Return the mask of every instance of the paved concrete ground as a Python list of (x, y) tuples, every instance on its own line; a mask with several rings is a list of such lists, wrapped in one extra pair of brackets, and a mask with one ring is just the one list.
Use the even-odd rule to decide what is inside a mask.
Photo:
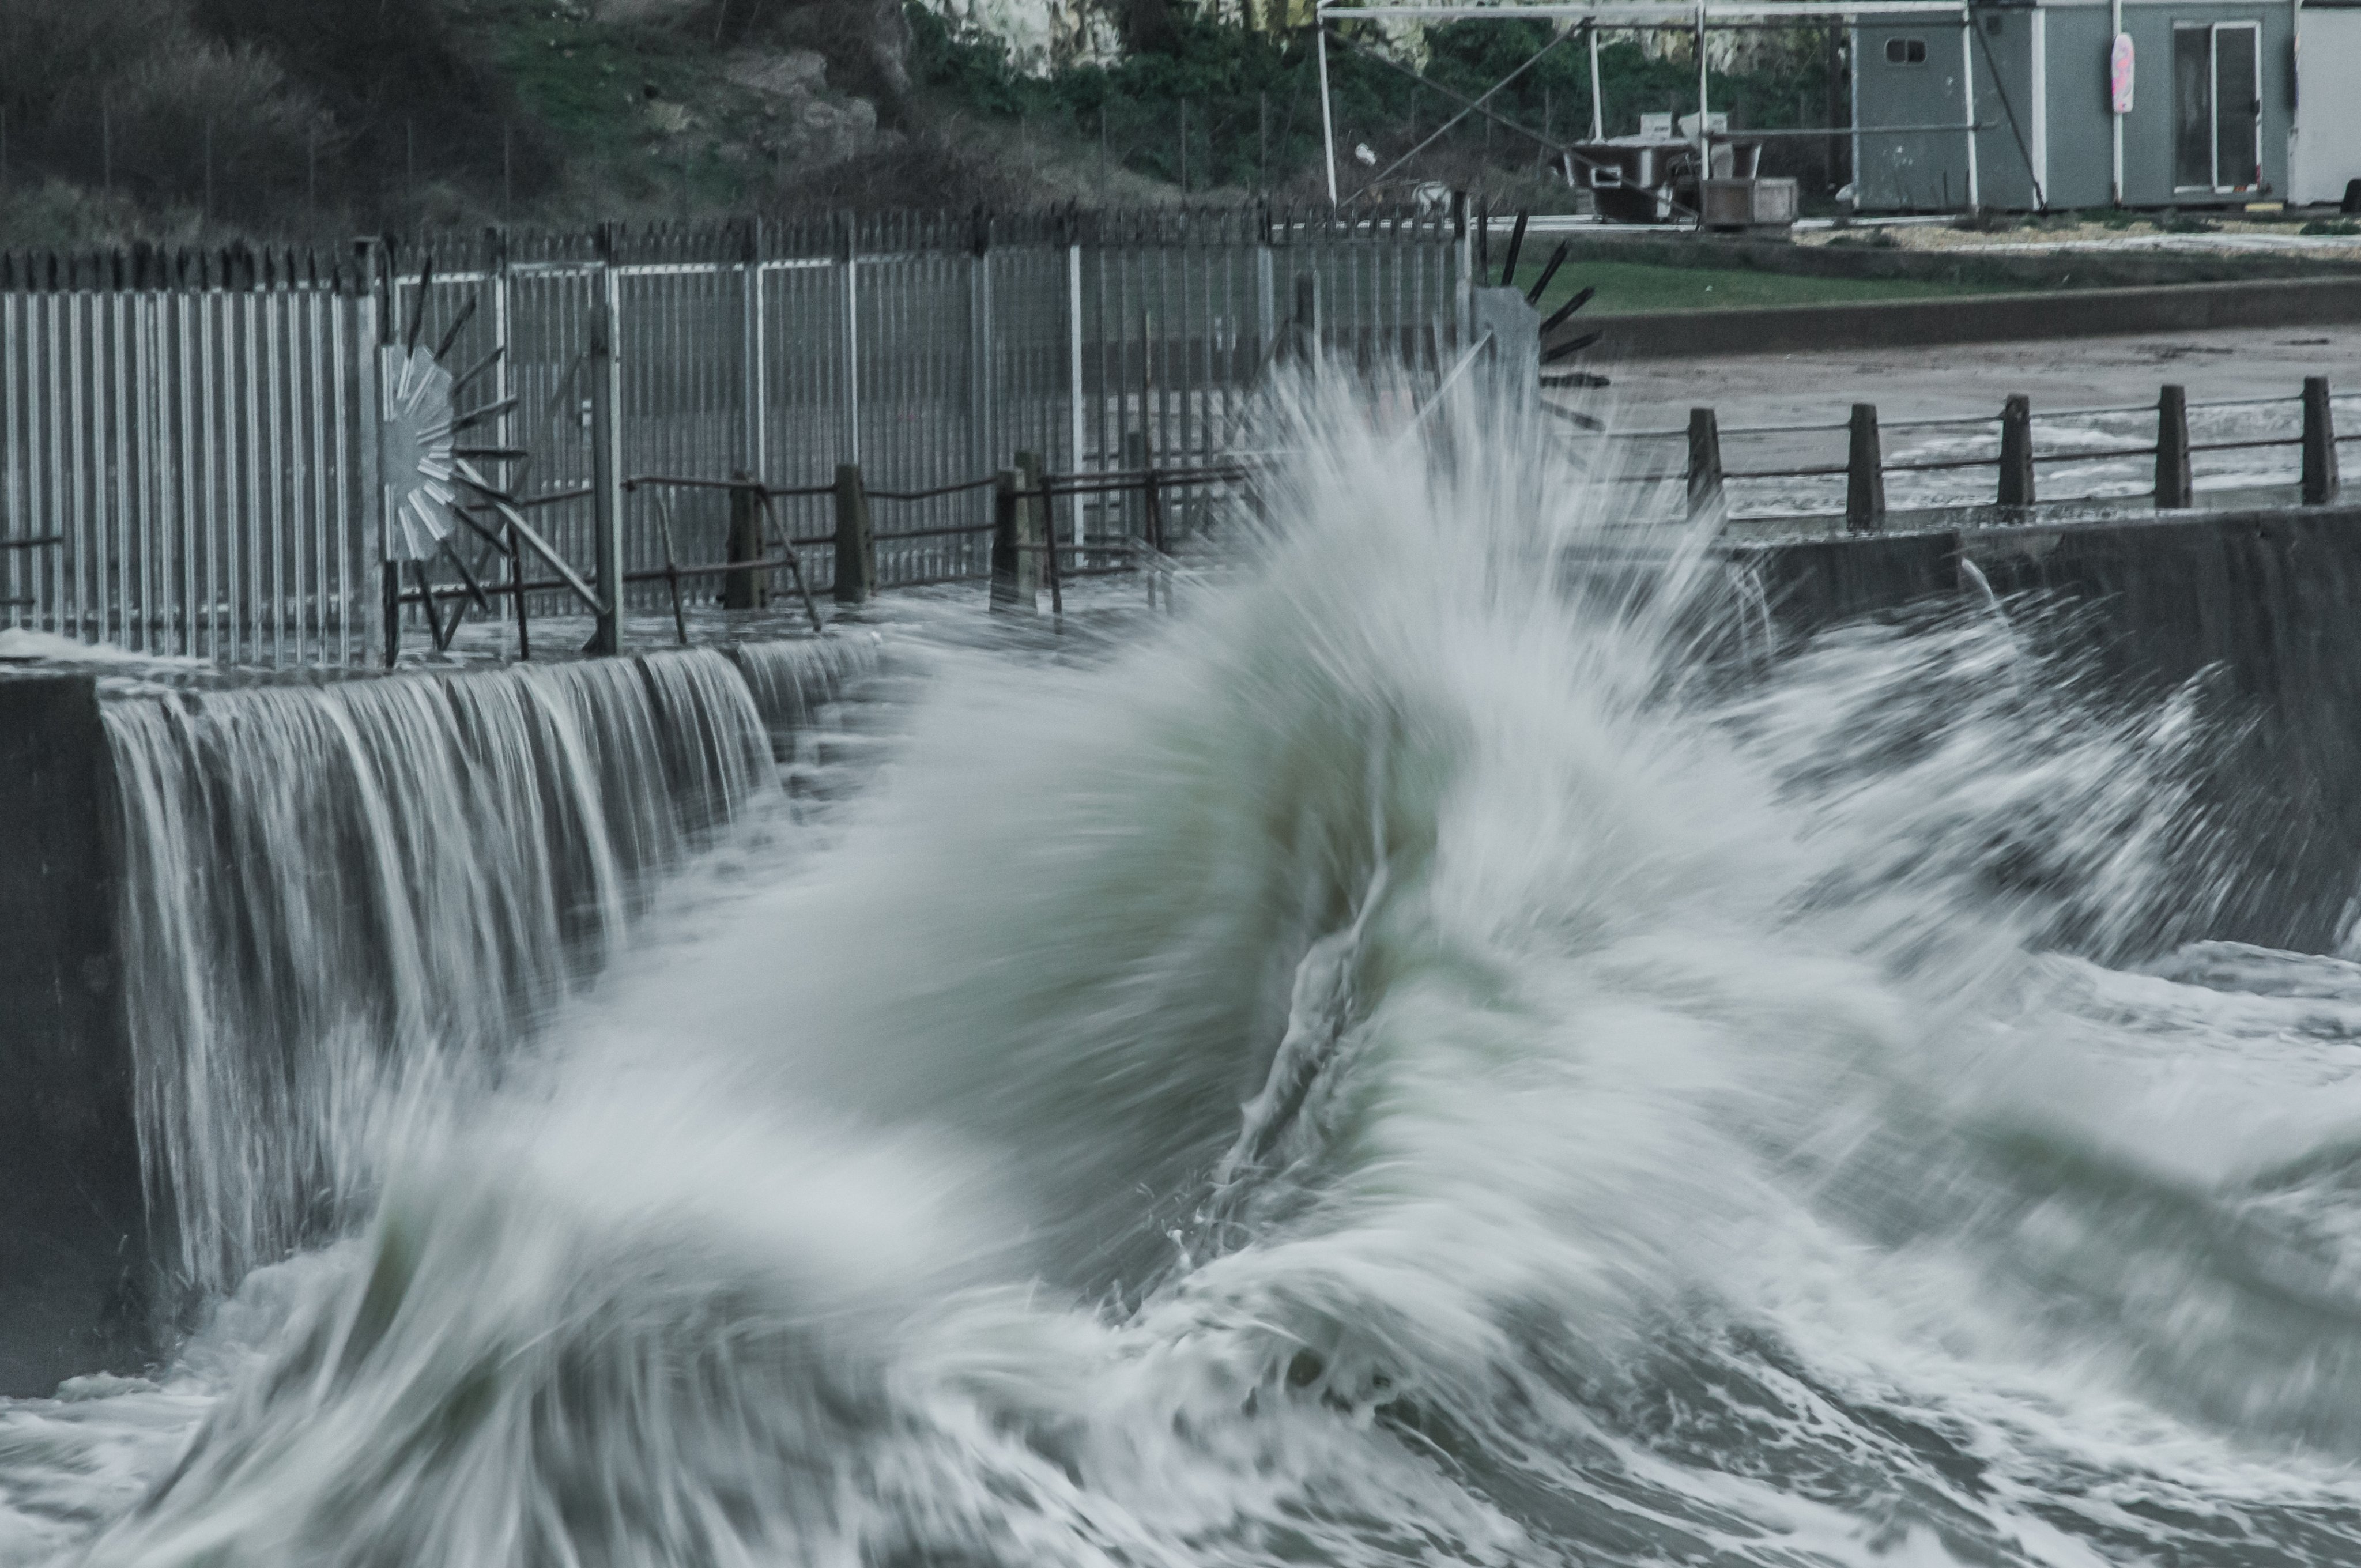
[[(1732, 472), (1842, 464), (1846, 443), (1840, 429), (1741, 434), (1758, 425), (1840, 426), (1856, 400), (1878, 405), (1890, 464), (1996, 454), (1998, 410), (2008, 393), (2026, 393), (2035, 410), (2037, 453), (2103, 449), (2153, 442), (2158, 386), (2170, 381), (2186, 387), (2196, 443), (2296, 434), (2302, 378), (2325, 374), (2337, 392), (2340, 433), (2361, 434), (2361, 324), (2202, 332), (2181, 334), (1616, 363), (1595, 363), (1614, 383), (1604, 392), (1552, 396), (1625, 431), (1680, 428), (1692, 406), (1712, 405), (1725, 435), (1724, 462)], [(2130, 458), (2048, 463), (2039, 470), (2043, 498), (2135, 496), (2152, 483), (2152, 460)], [(2201, 490), (2292, 482), (2297, 456), (2291, 447), (2199, 455), (2194, 466)], [(1817, 512), (1841, 508), (1841, 479), (1809, 477), (1744, 482), (1732, 488), (1738, 509), (1748, 513)], [(1989, 501), (1996, 468), (1890, 475), (1889, 498), (1895, 508)], [(1625, 468), (1675, 468), (1684, 459), (1679, 440), (1620, 442)], [(1915, 427), (1905, 422), (1962, 416), (1974, 422)], [(2069, 411), (2126, 406), (2135, 411), (2065, 418)], [(2347, 469), (2361, 466), (2361, 444), (2344, 446)], [(2242, 404), (2242, 400), (2285, 398), (2284, 404)]]
[(1875, 401), (1883, 419), (1995, 412), (2005, 395), (2022, 391), (2041, 410), (2152, 402), (2161, 383), (2184, 384), (2191, 402), (2297, 394), (2305, 375), (2326, 374), (2339, 390), (2361, 391), (2361, 324), (2246, 329), (2181, 334), (1642, 362), (1598, 366), (1614, 381), (1600, 411), (1617, 425), (1682, 424), (1691, 405), (1713, 404), (1724, 426), (1843, 418), (1852, 401)]

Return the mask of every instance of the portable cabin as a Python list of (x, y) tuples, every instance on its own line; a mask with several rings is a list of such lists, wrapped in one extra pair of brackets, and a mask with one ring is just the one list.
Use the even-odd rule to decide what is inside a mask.
[(1929, 6), (1859, 13), (1852, 27), (1855, 206), (1863, 212), (1938, 211), (1979, 204), (2008, 209), (2220, 206), (2263, 201), (2335, 202), (2361, 170), (2361, 0), (2323, 5), (2287, 0), (2035, 0), (2026, 4), (1977, 4), (1945, 14)]

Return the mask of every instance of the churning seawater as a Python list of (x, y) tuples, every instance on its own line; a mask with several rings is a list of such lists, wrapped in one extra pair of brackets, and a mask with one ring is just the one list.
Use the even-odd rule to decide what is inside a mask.
[(1323, 407), (1251, 568), (1096, 652), (943, 645), (888, 763), (824, 826), (728, 836), (650, 904), (601, 974), (517, 1031), (496, 1072), (385, 1073), (345, 1092), (315, 1167), (366, 1173), (346, 1233), (247, 1275), (152, 1380), (89, 1379), (0, 1414), (0, 1552), (114, 1564), (2202, 1564), (2352, 1563), (2361, 1544), (2361, 966), (2200, 940), (2222, 879), (2190, 785), (2221, 722), (2194, 697), (2111, 707), (2027, 606), (1982, 606), (1765, 649), (1759, 602), (1691, 530), (1631, 516), (1526, 433), (1458, 417), (1415, 442)]

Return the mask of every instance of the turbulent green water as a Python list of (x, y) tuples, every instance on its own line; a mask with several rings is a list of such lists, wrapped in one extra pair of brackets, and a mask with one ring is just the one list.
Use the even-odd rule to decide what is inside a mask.
[(313, 1125), (349, 1234), (254, 1271), (152, 1383), (91, 1382), (0, 1413), (0, 1551), (110, 1564), (1845, 1564), (2345, 1563), (2361, 1557), (2361, 966), (2196, 941), (2222, 883), (2185, 784), (2211, 743), (2194, 700), (2110, 710), (2020, 608), (1841, 632), (1771, 658), (1741, 584), (1679, 528), (1635, 526), (1523, 436), (1461, 423), (1410, 444), (1339, 414), (1315, 418), (1285, 523), (1246, 571), (1122, 646), (1065, 652), (932, 633), (926, 696), (866, 790), (816, 826), (760, 810), (660, 897), (598, 981), (531, 1022), (468, 1022), (466, 1053), (500, 1070), (352, 1078), (371, 1113)]

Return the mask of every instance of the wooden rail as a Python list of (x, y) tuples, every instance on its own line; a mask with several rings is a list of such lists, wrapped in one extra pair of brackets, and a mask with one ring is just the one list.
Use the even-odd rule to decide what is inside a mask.
[[(1844, 423), (1786, 423), (1722, 429), (1713, 408), (1694, 408), (1685, 429), (1610, 433), (1607, 439), (1634, 441), (1685, 436), (1687, 458), (1684, 468), (1611, 477), (1620, 483), (1685, 483), (1691, 516), (1729, 507), (1728, 482), (1842, 477), (1846, 480), (1845, 525), (1851, 532), (1873, 532), (1884, 526), (1886, 476), (1993, 467), (1996, 474), (1993, 505), (2012, 511), (2037, 504), (2039, 466), (2151, 456), (2156, 462), (2149, 493), (2158, 510), (2183, 510), (2194, 505), (2191, 455), (2301, 447), (2301, 460), (2298, 488), (2302, 505), (2324, 505), (2335, 499), (2340, 490), (2338, 445), (2361, 437), (2335, 433), (2333, 393), (2325, 378), (2312, 377), (2297, 398), (2244, 399), (2192, 406), (2182, 385), (2164, 385), (2155, 403), (2059, 411), (2058, 419), (2154, 411), (2156, 436), (2147, 444), (2041, 449), (2034, 442), (2034, 410), (2024, 395), (2009, 396), (1998, 416), (1969, 415), (1894, 422), (1909, 428), (1999, 425), (1999, 445), (1993, 455), (1887, 461), (1876, 407), (1857, 403)], [(1727, 467), (1722, 455), (1723, 438), (1839, 432), (1848, 436), (1845, 462), (1743, 469)], [(2300, 402), (2301, 427), (2293, 433), (2192, 443), (2190, 411), (2268, 406)], [(2125, 498), (2093, 493), (2050, 499), (2092, 502)]]

